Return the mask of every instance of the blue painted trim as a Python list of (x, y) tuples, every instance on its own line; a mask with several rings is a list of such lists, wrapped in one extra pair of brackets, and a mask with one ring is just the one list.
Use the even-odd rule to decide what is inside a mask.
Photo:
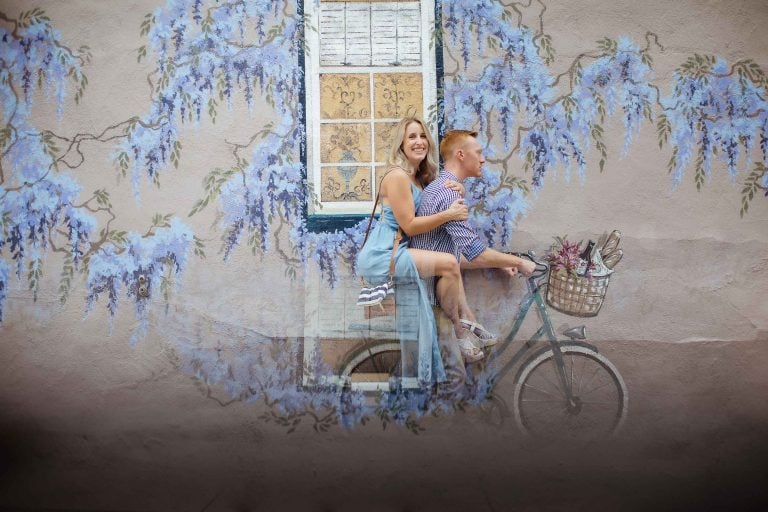
[[(306, 107), (306, 99), (305, 78), (299, 85), (300, 122), (304, 127), (304, 135), (302, 138), (300, 146), (300, 161), (303, 165), (301, 174), (303, 183), (308, 187), (307, 170), (307, 132), (308, 134)], [(302, 72), (302, 76), (306, 76), (305, 71), (305, 61), (304, 48), (306, 43), (305, 34), (304, 9), (304, 0), (297, 0), (297, 17), (302, 21), (299, 36), (302, 43), (299, 47), (298, 56), (298, 65)], [(302, 207), (302, 214), (305, 220), (308, 218), (308, 205), (310, 196), (308, 188), (303, 195), (304, 199)]]
[(356, 226), (362, 220), (369, 218), (370, 214), (340, 214), (334, 215), (324, 214), (308, 215), (306, 222), (307, 230), (311, 232), (333, 232)]
[(438, 35), (435, 42), (435, 67), (437, 92), (436, 96), (437, 108), (438, 148), (445, 131), (444, 100), (444, 68), (443, 51), (442, 10), (442, 0), (435, 0), (434, 24)]

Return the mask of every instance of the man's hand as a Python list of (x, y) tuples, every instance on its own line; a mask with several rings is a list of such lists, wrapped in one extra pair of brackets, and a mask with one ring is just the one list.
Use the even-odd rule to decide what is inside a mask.
[(535, 264), (531, 261), (526, 259), (522, 259), (520, 264), (518, 265), (517, 270), (522, 274), (528, 278), (534, 272), (535, 268)]
[(534, 263), (527, 259), (521, 258), (512, 254), (504, 253), (498, 251), (490, 248), (486, 248), (477, 256), (473, 260), (469, 261), (463, 258), (460, 265), (462, 269), (495, 268), (502, 270), (510, 275), (510, 269), (516, 270), (516, 272), (528, 277), (534, 272), (536, 267)]
[(518, 275), (518, 271), (516, 267), (505, 267), (498, 269), (498, 270), (512, 278)]

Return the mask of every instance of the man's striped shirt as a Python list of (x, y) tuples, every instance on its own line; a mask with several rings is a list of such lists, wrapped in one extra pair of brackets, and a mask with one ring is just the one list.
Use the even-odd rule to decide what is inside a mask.
[[(454, 255), (459, 262), (462, 254), (470, 261), (482, 253), (487, 247), (480, 239), (468, 221), (450, 221), (429, 232), (413, 236), (408, 244), (414, 248), (449, 253)], [(462, 198), (457, 192), (444, 186), (447, 180), (459, 181), (457, 177), (447, 170), (443, 170), (436, 179), (422, 191), (420, 205), (416, 213), (418, 217), (432, 215), (444, 211), (457, 199)], [(437, 304), (434, 295), (434, 279), (430, 277), (427, 281), (427, 287), (430, 292), (432, 303)]]

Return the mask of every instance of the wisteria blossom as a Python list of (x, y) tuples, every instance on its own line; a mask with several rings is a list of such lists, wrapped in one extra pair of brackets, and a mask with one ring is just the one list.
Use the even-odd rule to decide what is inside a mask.
[(0, 133), (0, 147), (2, 158), (2, 172), (0, 176), (0, 249), (9, 260), (0, 262), (0, 318), (4, 309), (11, 267), (18, 278), (26, 277), (36, 295), (42, 270), (42, 255), (60, 245), (77, 263), (95, 226), (94, 221), (75, 205), (82, 188), (72, 175), (58, 170), (51, 137), (31, 124), (31, 111), (34, 90), (40, 88), (56, 102), (58, 113), (62, 111), (69, 83), (74, 82), (78, 87), (77, 98), (87, 83), (82, 69), (84, 61), (80, 54), (72, 51), (62, 44), (60, 34), (52, 27), (48, 18), (40, 10), (32, 10), (15, 22), (13, 30), (0, 27), (0, 99), (3, 129)]
[[(194, 236), (190, 229), (177, 218), (172, 218), (165, 226), (156, 228), (150, 236), (146, 237), (136, 233), (126, 233), (122, 247), (110, 245), (97, 252), (91, 257), (86, 285), (89, 291), (86, 304), (87, 311), (91, 310), (102, 294), (107, 294), (107, 308), (112, 318), (116, 314), (120, 292), (124, 288), (126, 297), (134, 300), (137, 317), (146, 322), (147, 307), (153, 290), (160, 288), (166, 273), (181, 275), (194, 244)], [(138, 293), (141, 285), (146, 286), (146, 293)]]
[[(698, 186), (711, 173), (713, 156), (719, 155), (734, 178), (747, 170), (741, 214), (754, 196), (768, 193), (768, 121), (765, 74), (749, 59), (730, 64), (715, 56), (695, 55), (679, 66), (667, 97), (653, 83), (651, 51), (626, 38), (598, 40), (595, 51), (579, 55), (564, 74), (554, 75), (552, 39), (542, 29), (517, 23), (509, 5), (493, 0), (444, 0), (440, 3), (443, 55), (448, 63), (444, 88), (439, 92), (443, 128), (478, 128), (488, 159), (483, 178), (469, 182), (467, 198), (478, 233), (493, 247), (509, 247), (517, 221), (532, 207), (527, 185), (543, 188), (548, 174), (560, 167), (585, 177), (593, 147), (602, 171), (608, 158), (603, 129), (610, 118), (621, 117), (625, 153), (645, 122), (654, 123), (660, 144), (671, 146), (670, 170), (676, 184), (693, 163)], [(301, 149), (306, 143), (303, 64), (304, 31), (313, 29), (303, 17), (299, 0), (167, 0), (144, 18), (137, 58), (152, 63), (151, 100), (144, 111), (117, 125), (125, 129), (114, 144), (114, 160), (121, 172), (130, 178), (136, 200), (144, 180), (159, 185), (169, 172), (182, 173), (182, 135), (245, 105), (257, 128), (230, 145), (232, 160), (207, 174), (202, 195), (189, 214), (211, 207), (219, 212), (225, 262), (236, 250), (279, 251), (289, 271), (313, 264), (331, 287), (355, 272), (354, 261), (368, 220), (335, 232), (311, 232), (307, 227), (308, 184)], [(147, 232), (120, 231), (107, 190), (85, 191), (58, 144), (73, 140), (36, 125), (31, 114), (36, 91), (49, 95), (61, 117), (67, 100), (80, 101), (87, 87), (88, 48), (70, 49), (41, 9), (33, 9), (0, 27), (0, 159), (0, 321), (5, 310), (10, 279), (26, 279), (36, 296), (49, 252), (62, 255), (60, 297), (65, 301), (76, 272), (85, 279), (87, 312), (101, 302), (113, 319), (122, 300), (132, 301), (139, 323), (134, 340), (146, 333), (152, 298), (180, 280), (192, 254), (200, 252), (201, 243), (189, 227), (172, 215), (157, 215)], [(492, 365), (461, 390), (436, 395), (422, 390), (392, 390), (372, 406), (359, 394), (321, 387), (297, 389), (299, 341), (242, 332), (213, 346), (177, 330), (171, 334), (181, 369), (207, 385), (221, 386), (232, 399), (263, 401), (270, 407), (265, 419), (294, 429), (303, 418), (313, 418), (316, 431), (333, 424), (356, 425), (374, 417), (419, 431), (418, 419), (484, 400), (491, 391)], [(256, 116), (269, 109), (268, 120)]]
[[(656, 99), (656, 92), (650, 82), (650, 68), (639, 47), (626, 38), (602, 41), (601, 53), (586, 66), (577, 61), (571, 90), (558, 85), (537, 45), (537, 35), (531, 28), (514, 26), (503, 15), (503, 6), (496, 2), (459, 0), (446, 3), (445, 29), (449, 32), (451, 42), (461, 40), (465, 69), (474, 46), (482, 53), (485, 40), (490, 38), (496, 41), (500, 56), (488, 58), (482, 72), (476, 76), (465, 72), (446, 84), (447, 120), (451, 126), (476, 126), (481, 132), (499, 130), (502, 136), (487, 149), (490, 159), (501, 157), (511, 142), (532, 173), (531, 184), (540, 188), (549, 169), (561, 164), (568, 169), (575, 163), (583, 177), (586, 167), (586, 156), (592, 143), (601, 151), (600, 168), (605, 164), (606, 155), (601, 126), (606, 117), (621, 109), (625, 130), (625, 151), (644, 117), (652, 121), (652, 105)], [(515, 130), (519, 130), (518, 140), (514, 140)], [(498, 123), (489, 126), (489, 118)]]
[[(87, 83), (84, 68), (89, 59), (87, 46), (74, 51), (67, 47), (47, 16), (40, 9), (32, 9), (17, 20), (9, 20), (15, 27), (11, 30), (0, 28), (0, 99), (4, 127), (0, 133), (0, 149), (2, 153), (2, 172), (0, 176), (0, 249), (7, 260), (0, 260), (0, 319), (4, 309), (11, 266), (18, 279), (26, 278), (36, 298), (44, 268), (45, 253), (54, 251), (65, 254), (59, 290), (62, 302), (66, 300), (75, 271), (87, 275), (88, 310), (103, 291), (110, 295), (107, 307), (111, 317), (116, 314), (121, 280), (137, 305), (137, 312), (143, 311), (145, 300), (137, 298), (125, 254), (152, 246), (155, 266), (161, 261), (173, 261), (179, 273), (192, 248), (193, 234), (176, 219), (165, 218), (163, 223), (186, 242), (172, 241), (162, 228), (139, 237), (108, 228), (110, 222), (100, 230), (100, 221), (96, 214), (101, 211), (112, 212), (108, 194), (103, 189), (83, 198), (83, 190), (75, 174), (62, 164), (62, 150), (56, 145), (65, 138), (34, 125), (31, 119), (35, 89), (40, 89), (55, 101), (58, 113), (62, 114), (69, 87), (76, 86), (75, 102), (83, 96)], [(156, 274), (151, 270), (147, 277), (155, 280)]]
[[(662, 99), (663, 113), (658, 125), (660, 144), (669, 141), (673, 151), (670, 167), (675, 183), (679, 183), (686, 168), (695, 157), (695, 176), (698, 187), (702, 184), (705, 177), (711, 174), (713, 156), (719, 153), (720, 159), (726, 163), (730, 175), (735, 178), (739, 169), (740, 161), (747, 170), (756, 158), (764, 165), (768, 164), (768, 103), (766, 99), (766, 79), (759, 67), (748, 61), (737, 64), (731, 70), (723, 59), (710, 56), (697, 55), (690, 58), (677, 69), (674, 75), (672, 93)], [(759, 155), (753, 154), (759, 147)]]

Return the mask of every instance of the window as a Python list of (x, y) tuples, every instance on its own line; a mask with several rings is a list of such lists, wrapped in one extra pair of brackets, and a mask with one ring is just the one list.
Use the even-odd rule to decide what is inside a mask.
[[(441, 112), (435, 110), (442, 64), (440, 48), (431, 47), (434, 19), (440, 19), (439, 4), (432, 0), (370, 1), (306, 0), (300, 5), (310, 28), (305, 29), (307, 53), (299, 60), (305, 71), (305, 116), (307, 139), (301, 155), (306, 164), (308, 185), (313, 199), (307, 207), (307, 228), (313, 231), (327, 231), (354, 225), (369, 214), (376, 196), (378, 180), (385, 170), (392, 129), (403, 116), (417, 115), (423, 118), (434, 112), (440, 120)], [(394, 326), (379, 325), (364, 319), (363, 309), (355, 304), (359, 286), (356, 279), (351, 288), (343, 283), (331, 291), (317, 273), (311, 270), (306, 278), (303, 360), (303, 385), (338, 383), (344, 362), (365, 333), (366, 339), (392, 339)], [(387, 382), (352, 383), (352, 388), (385, 389)], [(331, 375), (315, 374), (316, 355)]]
[(310, 0), (305, 2), (305, 13), (313, 30), (306, 31), (308, 52), (304, 59), (306, 83), (305, 88), (307, 141), (306, 158), (308, 183), (314, 200), (308, 207), (308, 226), (312, 229), (326, 229), (356, 222), (371, 211), (377, 191), (377, 184), (385, 168), (393, 128), (402, 117), (410, 115), (425, 116), (436, 102), (436, 82), (435, 49), (430, 47), (435, 15), (434, 1), (364, 1)]

